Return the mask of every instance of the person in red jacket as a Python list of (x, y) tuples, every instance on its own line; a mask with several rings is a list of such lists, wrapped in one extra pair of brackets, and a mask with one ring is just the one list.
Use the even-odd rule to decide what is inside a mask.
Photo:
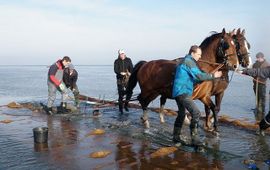
[(52, 106), (55, 100), (57, 89), (62, 95), (62, 100), (61, 104), (60, 109), (59, 111), (63, 113), (67, 112), (66, 105), (67, 104), (66, 102), (68, 98), (68, 92), (66, 86), (63, 82), (63, 72), (64, 68), (68, 66), (71, 62), (71, 60), (68, 56), (64, 56), (63, 59), (58, 60), (58, 61), (50, 66), (48, 73), (48, 82), (47, 80), (48, 88), (48, 95), (47, 110), (47, 114), (53, 115), (52, 108)]

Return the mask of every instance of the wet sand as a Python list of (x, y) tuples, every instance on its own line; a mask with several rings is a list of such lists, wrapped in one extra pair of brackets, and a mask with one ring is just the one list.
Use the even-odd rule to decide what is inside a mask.
[[(201, 153), (196, 152), (194, 148), (182, 146), (172, 153), (167, 155), (154, 157), (150, 156), (162, 147), (173, 145), (171, 141), (173, 124), (175, 117), (166, 117), (166, 124), (160, 124), (157, 114), (153, 112), (149, 113), (151, 126), (150, 130), (145, 130), (140, 120), (142, 112), (140, 109), (133, 108), (128, 112), (123, 115), (119, 115), (117, 108), (113, 106), (107, 106), (99, 109), (102, 114), (98, 119), (92, 116), (93, 107), (85, 106), (81, 106), (81, 114), (57, 115), (49, 116), (37, 109), (22, 108), (16, 109), (12, 109), (5, 107), (0, 107), (0, 121), (5, 120), (10, 120), (12, 121), (0, 123), (0, 144), (1, 148), (0, 157), (0, 169), (247, 169), (249, 160), (254, 160), (257, 166), (261, 169), (270, 169), (263, 161), (270, 158), (269, 140), (269, 136), (262, 137), (255, 135), (254, 130), (250, 130), (242, 127), (237, 127), (227, 123), (220, 123), (220, 134), (219, 138), (205, 132), (200, 128), (202, 136), (207, 144), (207, 148), (205, 152)], [(48, 144), (35, 144), (34, 142), (32, 129), (40, 126), (45, 126), (49, 128)], [(91, 153), (104, 150), (111, 151), (109, 155), (103, 158), (90, 158)], [(89, 135), (94, 129), (102, 129), (106, 132), (101, 135)], [(184, 132), (188, 137), (189, 133), (188, 127), (184, 127)]]

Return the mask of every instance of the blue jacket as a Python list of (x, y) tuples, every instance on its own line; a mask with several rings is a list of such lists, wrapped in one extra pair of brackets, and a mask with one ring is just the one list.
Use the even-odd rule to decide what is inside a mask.
[(177, 66), (176, 71), (173, 88), (173, 96), (174, 98), (180, 95), (185, 94), (192, 96), (194, 83), (195, 84), (205, 80), (210, 80), (214, 79), (214, 76), (211, 74), (203, 72), (198, 66), (196, 60), (195, 61), (191, 55), (186, 55), (182, 63)]

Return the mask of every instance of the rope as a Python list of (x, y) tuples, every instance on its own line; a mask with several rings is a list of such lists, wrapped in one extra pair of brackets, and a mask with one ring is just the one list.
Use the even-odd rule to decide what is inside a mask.
[[(198, 62), (201, 62), (206, 63), (212, 65), (220, 65), (221, 63), (210, 62), (205, 60), (199, 59)], [(223, 65), (224, 65), (224, 64), (223, 63)]]
[(248, 75), (246, 75), (241, 73), (235, 72), (241, 75), (242, 76), (251, 77), (253, 81), (263, 84), (266, 84), (266, 82), (261, 81), (254, 78)]

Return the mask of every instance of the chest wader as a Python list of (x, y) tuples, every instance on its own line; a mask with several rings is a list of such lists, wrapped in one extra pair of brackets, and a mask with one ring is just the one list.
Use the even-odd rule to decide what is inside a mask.
[[(56, 98), (56, 96), (57, 88), (55, 84), (51, 82), (51, 81), (48, 76), (47, 84), (48, 86), (48, 96), (47, 109), (48, 109), (47, 113), (49, 114), (53, 114), (52, 110), (52, 106)], [(68, 97), (67, 89), (65, 89), (65, 90), (61, 92), (62, 97), (61, 100), (60, 111), (62, 112), (66, 112), (66, 104)], [(63, 77), (63, 70), (57, 70), (56, 75), (55, 73), (55, 78), (59, 80), (60, 81), (62, 81)]]

